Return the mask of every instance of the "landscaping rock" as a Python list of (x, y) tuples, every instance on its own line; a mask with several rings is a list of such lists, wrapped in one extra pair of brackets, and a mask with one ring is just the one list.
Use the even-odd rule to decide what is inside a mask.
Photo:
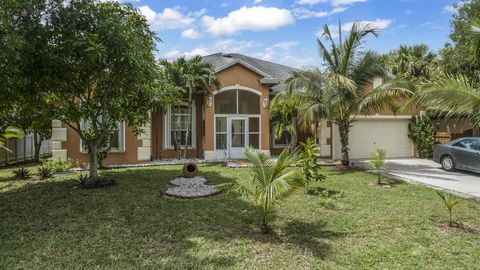
[(205, 197), (217, 194), (222, 191), (218, 189), (212, 185), (208, 185), (205, 177), (200, 176), (196, 176), (191, 178), (179, 177), (172, 179), (170, 182), (174, 187), (167, 188), (164, 192), (166, 195), (183, 198), (196, 198)]

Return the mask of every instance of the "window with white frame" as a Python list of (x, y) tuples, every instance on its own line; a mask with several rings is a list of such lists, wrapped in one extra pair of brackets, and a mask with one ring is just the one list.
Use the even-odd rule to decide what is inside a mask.
[(186, 103), (182, 103), (182, 104), (169, 107), (166, 114), (165, 140), (165, 144), (167, 148), (173, 148), (175, 144), (175, 138), (180, 146), (184, 146), (188, 144), (189, 147), (195, 147), (195, 112), (193, 103), (190, 105)]
[[(110, 142), (111, 146), (110, 150), (111, 152), (115, 152), (124, 151), (125, 149), (124, 136), (125, 138), (125, 122), (123, 121), (118, 121)], [(84, 130), (88, 128), (88, 122), (82, 120), (80, 124), (81, 125), (81, 129)], [(80, 140), (80, 147), (82, 152), (87, 152), (87, 146), (83, 144), (82, 140)]]

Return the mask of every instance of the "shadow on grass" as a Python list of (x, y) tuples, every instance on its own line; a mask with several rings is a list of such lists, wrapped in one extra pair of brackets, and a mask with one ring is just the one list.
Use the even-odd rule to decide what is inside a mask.
[[(108, 188), (85, 190), (79, 188), (70, 178), (33, 182), (28, 185), (0, 193), (0, 237), (4, 243), (0, 248), (0, 261), (11, 262), (0, 267), (12, 268), (33, 266), (27, 263), (40, 256), (45, 266), (54, 268), (58, 266), (76, 266), (110, 268), (127, 267), (142, 268), (146, 267), (167, 269), (226, 268), (245, 260), (239, 252), (249, 240), (268, 241), (273, 245), (277, 243), (289, 243), (308, 250), (321, 259), (328, 255), (330, 247), (324, 240), (342, 236), (338, 233), (326, 230), (324, 223), (308, 223), (293, 221), (281, 227), (281, 235), (261, 236), (258, 229), (258, 210), (234, 193), (219, 195), (203, 199), (184, 200), (163, 196), (161, 192), (172, 178), (181, 174), (181, 170), (170, 167), (137, 168), (102, 171), (102, 175), (115, 179), (118, 184)], [(236, 180), (229, 169), (202, 166), (199, 174), (208, 178), (211, 185)], [(53, 244), (56, 253), (48, 252)], [(217, 246), (221, 248), (209, 250)]]

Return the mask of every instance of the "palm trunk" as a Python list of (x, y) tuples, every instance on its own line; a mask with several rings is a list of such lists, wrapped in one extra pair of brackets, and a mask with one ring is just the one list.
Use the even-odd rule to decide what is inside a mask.
[(39, 161), (40, 157), (40, 152), (43, 140), (43, 133), (41, 132), (34, 132), (33, 136), (34, 140), (34, 161), (37, 162)]
[(292, 148), (294, 150), (298, 143), (298, 139), (297, 122), (297, 118), (296, 116), (292, 116), (292, 119), (291, 119), (293, 127), (293, 133), (291, 135), (291, 140), (290, 144)]
[(262, 211), (262, 221), (261, 230), (262, 234), (268, 234), (270, 231), (270, 229), (268, 225), (268, 216), (266, 212), (264, 211)]
[(341, 164), (344, 166), (348, 166), (350, 165), (349, 154), (349, 150), (348, 145), (349, 147), (349, 141), (350, 123), (348, 122), (339, 122), (338, 124), (339, 128), (341, 147), (341, 151), (342, 155), (341, 158)]
[(98, 160), (97, 153), (98, 151), (97, 146), (92, 143), (91, 142), (88, 146), (89, 154), (88, 152), (90, 166), (89, 170), (89, 174), (91, 179), (98, 179)]

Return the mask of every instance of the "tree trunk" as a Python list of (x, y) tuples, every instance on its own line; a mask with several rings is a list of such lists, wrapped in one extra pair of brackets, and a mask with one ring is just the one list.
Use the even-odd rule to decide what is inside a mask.
[(98, 179), (98, 163), (97, 152), (98, 150), (96, 145), (90, 144), (89, 146), (88, 144), (89, 154), (88, 152), (89, 157), (89, 161), (90, 165), (89, 174), (91, 179)]
[(34, 143), (34, 161), (37, 162), (39, 161), (40, 157), (40, 152), (43, 140), (43, 133), (41, 132), (38, 133), (36, 132), (33, 133)]
[(262, 234), (268, 234), (270, 231), (270, 229), (268, 225), (268, 217), (267, 213), (263, 212), (262, 213), (262, 221), (261, 230)]
[(292, 148), (294, 150), (298, 143), (298, 137), (297, 122), (297, 118), (296, 116), (292, 116), (291, 123), (293, 126), (293, 134), (291, 134), (291, 140), (290, 144)]
[(349, 150), (348, 145), (349, 147), (349, 141), (350, 123), (348, 122), (339, 122), (338, 124), (339, 128), (341, 147), (341, 151), (342, 155), (341, 158), (341, 164), (345, 166), (349, 166), (350, 165), (349, 154)]

